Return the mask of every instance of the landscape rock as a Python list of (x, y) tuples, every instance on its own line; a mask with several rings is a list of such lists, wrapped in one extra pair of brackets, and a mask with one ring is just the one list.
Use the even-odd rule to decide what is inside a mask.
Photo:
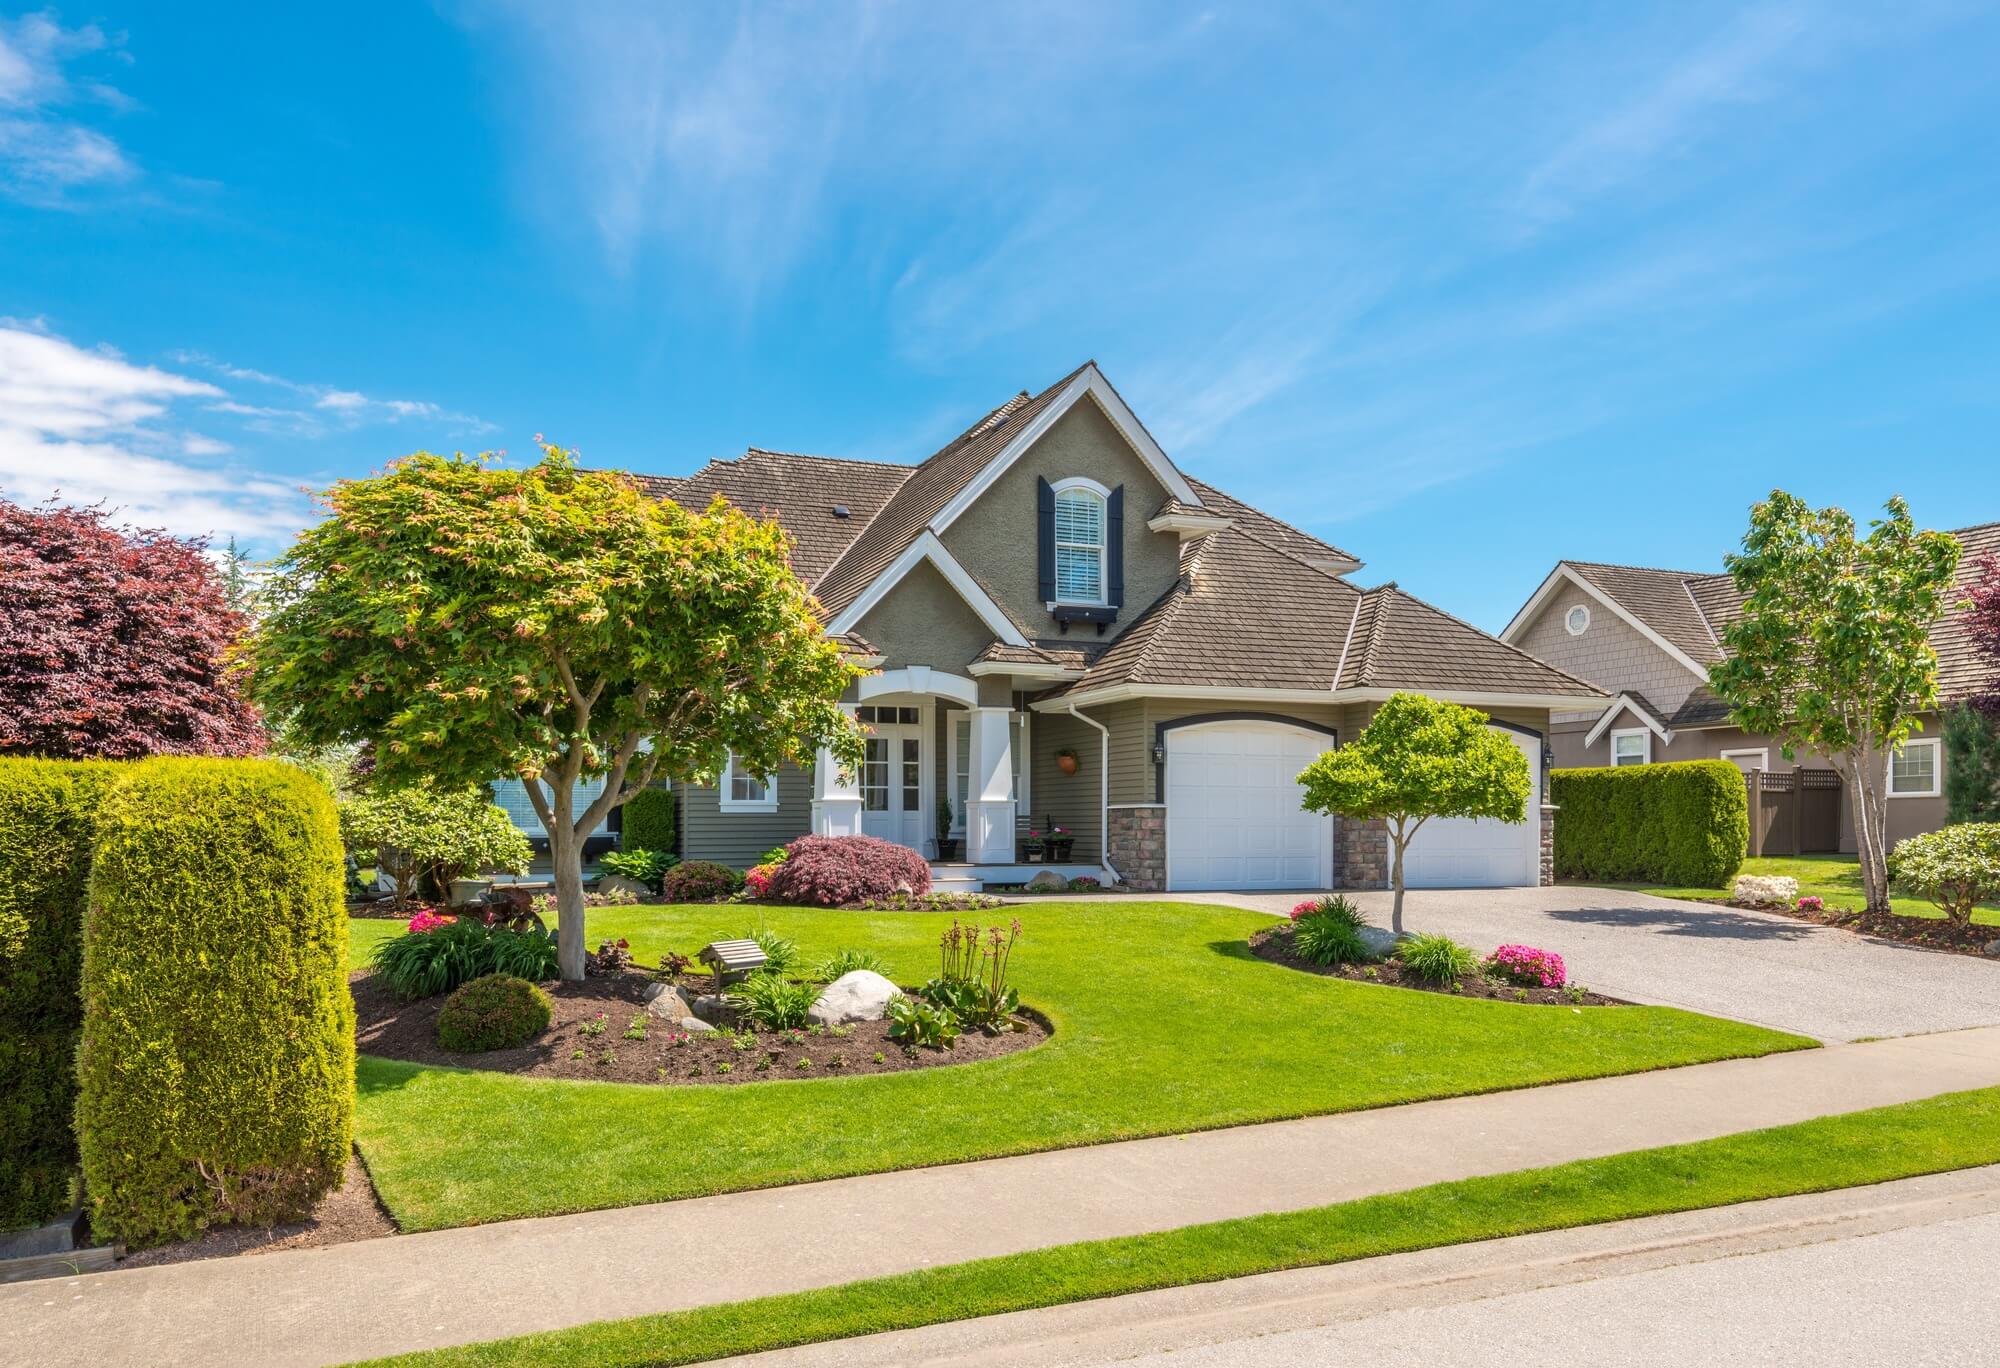
[(621, 875), (607, 875), (598, 880), (595, 891), (600, 893), (629, 894), (639, 898), (652, 895), (652, 887), (642, 881)]
[(1733, 884), (1733, 895), (1736, 901), (1764, 906), (1794, 906), (1798, 898), (1798, 882), (1796, 878), (1780, 876), (1739, 875)]
[(1402, 942), (1411, 938), (1409, 933), (1398, 934), (1386, 929), (1368, 926), (1359, 928), (1358, 935), (1372, 957), (1379, 960), (1388, 958)]
[(1993, 957), (2000, 957), (2000, 939), (1994, 939), (1986, 943), (1983, 948), (1983, 953), (1988, 956)]
[(829, 1026), (884, 1019), (890, 1001), (901, 994), (901, 990), (888, 978), (869, 970), (855, 970), (840, 977), (827, 987), (808, 1013), (809, 1020), (816, 1024)]
[(1048, 869), (1041, 869), (1025, 885), (1026, 891), (1037, 892), (1058, 892), (1067, 890), (1067, 879), (1056, 871)]
[(693, 1033), (707, 1032), (735, 1024), (735, 1014), (726, 1001), (707, 995), (698, 994), (685, 987), (655, 983), (648, 986), (642, 999), (649, 1014), (676, 1028)]

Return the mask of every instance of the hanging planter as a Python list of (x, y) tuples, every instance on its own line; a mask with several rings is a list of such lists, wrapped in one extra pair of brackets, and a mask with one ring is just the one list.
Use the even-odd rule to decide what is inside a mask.
[(1077, 752), (1069, 748), (1063, 748), (1055, 751), (1055, 761), (1059, 770), (1066, 776), (1073, 776), (1078, 772), (1079, 762)]

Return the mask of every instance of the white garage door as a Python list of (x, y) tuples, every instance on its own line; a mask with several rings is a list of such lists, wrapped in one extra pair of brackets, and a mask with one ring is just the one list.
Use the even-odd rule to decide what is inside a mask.
[(1168, 889), (1320, 889), (1330, 885), (1332, 867), (1331, 818), (1301, 810), (1302, 791), (1296, 776), (1332, 742), (1327, 735), (1280, 723), (1235, 721), (1176, 728), (1167, 733), (1166, 781)]
[(1413, 888), (1488, 887), (1534, 886), (1539, 880), (1541, 739), (1504, 728), (1494, 728), (1520, 745), (1528, 760), (1532, 784), (1525, 823), (1511, 824), (1489, 819), (1433, 818), (1422, 825), (1405, 855), (1405, 887)]

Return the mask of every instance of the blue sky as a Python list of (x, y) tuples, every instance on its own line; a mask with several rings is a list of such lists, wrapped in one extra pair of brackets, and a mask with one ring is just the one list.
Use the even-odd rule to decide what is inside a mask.
[(756, 446), (915, 461), (1017, 388), (1038, 388), (1093, 356), (1181, 465), (1361, 555), (1365, 570), (1496, 630), (1559, 556), (1710, 569), (1741, 535), (1748, 503), (1775, 485), (1864, 512), (1898, 491), (1934, 527), (2000, 519), (2000, 12), (1979, 4), (1367, 5), (565, 5), (468, 2), (329, 7), (120, 4), (0, 13), (0, 487), (14, 498), (108, 499), (136, 519), (278, 547), (309, 513), (300, 491), (419, 447), (527, 451), (542, 431), (597, 463), (672, 474)]

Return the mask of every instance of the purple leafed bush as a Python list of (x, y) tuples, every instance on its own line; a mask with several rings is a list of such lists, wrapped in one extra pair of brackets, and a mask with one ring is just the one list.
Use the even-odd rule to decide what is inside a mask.
[(769, 896), (780, 901), (802, 905), (837, 906), (888, 898), (901, 891), (916, 895), (926, 894), (930, 887), (930, 869), (923, 857), (907, 847), (867, 836), (826, 837), (806, 836), (788, 845), (788, 858), (770, 871)]
[(727, 866), (707, 861), (688, 861), (675, 866), (663, 876), (662, 891), (665, 898), (674, 902), (698, 902), (713, 901), (730, 896), (742, 885), (742, 876)]

